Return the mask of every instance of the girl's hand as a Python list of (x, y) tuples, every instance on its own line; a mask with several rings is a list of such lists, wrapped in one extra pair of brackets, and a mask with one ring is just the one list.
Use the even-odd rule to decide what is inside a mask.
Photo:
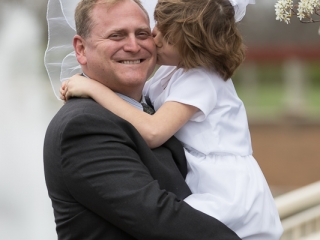
[(66, 101), (66, 96), (65, 98), (66, 90), (66, 85), (67, 81), (66, 81), (62, 82), (62, 84), (60, 90), (60, 99), (64, 101), (65, 103)]
[(90, 96), (90, 91), (91, 85), (93, 80), (87, 78), (80, 75), (81, 74), (76, 74), (66, 81), (62, 83), (62, 85), (60, 89), (60, 98), (65, 102), (70, 99), (68, 98), (74, 97), (89, 98)]

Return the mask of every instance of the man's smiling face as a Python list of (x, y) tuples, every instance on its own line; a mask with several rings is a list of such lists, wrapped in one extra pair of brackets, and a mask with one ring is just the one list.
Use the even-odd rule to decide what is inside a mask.
[(118, 92), (133, 98), (139, 101), (144, 83), (154, 70), (156, 58), (156, 50), (149, 25), (149, 21), (145, 12), (132, 0), (126, 0), (109, 7), (105, 4), (97, 4), (92, 11), (91, 15), (93, 22), (90, 36), (83, 41), (84, 50), (79, 62), (80, 62), (86, 75), (104, 84), (114, 91)]

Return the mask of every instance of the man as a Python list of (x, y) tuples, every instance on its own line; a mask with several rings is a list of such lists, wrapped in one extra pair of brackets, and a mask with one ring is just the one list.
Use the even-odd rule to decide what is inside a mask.
[[(72, 98), (64, 105), (52, 120), (47, 131), (44, 146), (44, 162), (46, 182), (54, 210), (59, 240), (72, 239), (78, 240), (131, 239), (163, 240), (168, 239), (222, 239), (238, 240), (237, 235), (217, 220), (194, 209), (181, 200), (192, 194), (183, 180), (186, 174), (185, 157), (181, 146), (174, 137), (158, 149), (150, 150), (145, 142), (132, 125), (108, 111), (91, 99), (82, 99)], [(77, 58), (85, 75), (100, 82), (130, 101), (139, 105), (142, 98), (141, 94), (144, 83), (153, 71), (155, 64), (155, 47), (150, 33), (148, 17), (138, 0), (84, 0), (78, 5), (75, 16), (78, 35), (74, 36), (74, 46)]]

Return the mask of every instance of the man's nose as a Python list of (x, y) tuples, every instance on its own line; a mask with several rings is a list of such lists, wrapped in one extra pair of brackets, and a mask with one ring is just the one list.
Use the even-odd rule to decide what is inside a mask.
[(139, 45), (139, 40), (134, 36), (129, 36), (126, 40), (124, 47), (124, 51), (133, 52), (138, 52), (141, 48), (140, 43)]

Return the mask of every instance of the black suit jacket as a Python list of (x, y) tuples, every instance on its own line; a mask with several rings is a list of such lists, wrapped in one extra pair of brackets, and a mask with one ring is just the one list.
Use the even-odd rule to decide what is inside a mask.
[(129, 239), (164, 240), (169, 239), (176, 240), (180, 239), (186, 240), (191, 239), (238, 240), (237, 235), (217, 220), (194, 209), (181, 200), (191, 193), (184, 181), (186, 171), (185, 160), (183, 150), (179, 142), (173, 138), (157, 149), (150, 150), (143, 139), (131, 124), (108, 111), (92, 100), (75, 98), (69, 100), (60, 110), (52, 120), (47, 130), (44, 145), (44, 164), (46, 183), (54, 211), (58, 240), (124, 240)]

